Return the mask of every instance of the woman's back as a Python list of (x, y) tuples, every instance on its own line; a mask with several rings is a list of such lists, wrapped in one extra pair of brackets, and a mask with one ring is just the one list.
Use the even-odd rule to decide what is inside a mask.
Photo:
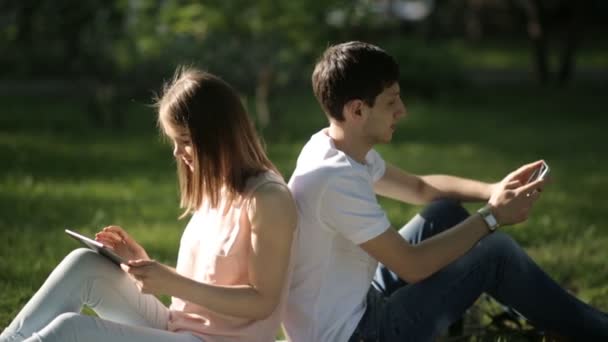
[[(249, 258), (252, 246), (251, 239), (252, 233), (247, 211), (252, 194), (261, 186), (271, 183), (286, 187), (284, 180), (274, 172), (268, 171), (250, 178), (247, 182), (243, 195), (238, 198), (228, 208), (223, 201), (217, 208), (213, 208), (207, 203), (194, 213), (181, 238), (177, 268), (177, 272), (196, 281), (216, 285), (232, 286), (237, 285), (247, 285), (249, 280)], [(168, 329), (174, 331), (186, 330), (200, 336), (206, 341), (272, 341), (280, 324), (280, 317), (283, 311), (288, 288), (287, 284), (283, 288), (279, 304), (270, 316), (262, 320), (254, 320), (217, 314), (198, 305), (173, 297)], [(287, 277), (292, 273), (290, 265)]]

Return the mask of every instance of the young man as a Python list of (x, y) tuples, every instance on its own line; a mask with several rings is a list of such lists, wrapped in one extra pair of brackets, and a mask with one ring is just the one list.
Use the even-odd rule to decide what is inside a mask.
[[(527, 183), (530, 174), (541, 165), (540, 161), (522, 166), (497, 183), (491, 184), (445, 175), (417, 176), (406, 172), (384, 161), (372, 147), (378, 143), (389, 143), (398, 121), (407, 115), (400, 97), (398, 65), (392, 57), (378, 47), (360, 42), (349, 42), (328, 48), (317, 64), (312, 79), (314, 92), (329, 120), (329, 127), (313, 135), (300, 154), (295, 171), (289, 183), (299, 210), (299, 231), (296, 260), (284, 323), (290, 339), (297, 342), (388, 341), (430, 341), (461, 316), (483, 292), (514, 308), (538, 325), (563, 335), (608, 340), (608, 317), (573, 297), (545, 274), (507, 234), (496, 230), (500, 227), (524, 221), (545, 184), (544, 179)], [(385, 196), (407, 203), (432, 203), (398, 232), (391, 226), (375, 195)], [(483, 201), (487, 202), (476, 214), (470, 216), (457, 201)]]

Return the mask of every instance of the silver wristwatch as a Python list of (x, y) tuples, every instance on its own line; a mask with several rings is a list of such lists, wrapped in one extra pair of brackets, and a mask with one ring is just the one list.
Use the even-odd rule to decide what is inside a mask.
[(492, 232), (496, 230), (499, 226), (499, 224), (496, 218), (492, 213), (489, 206), (484, 206), (477, 211), (481, 216), (487, 225), (490, 231)]

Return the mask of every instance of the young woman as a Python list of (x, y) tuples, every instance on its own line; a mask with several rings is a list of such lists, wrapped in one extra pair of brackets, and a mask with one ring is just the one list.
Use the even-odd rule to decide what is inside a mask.
[[(87, 249), (74, 250), (60, 263), (37, 292), (0, 336), (0, 341), (177, 341), (182, 342), (273, 341), (279, 326), (288, 287), (291, 249), (296, 231), (296, 211), (292, 197), (283, 180), (267, 157), (236, 92), (224, 81), (208, 73), (194, 69), (182, 69), (166, 87), (158, 103), (158, 121), (162, 131), (173, 143), (184, 215), (193, 214), (182, 236), (176, 270), (151, 259), (144, 249), (120, 226), (107, 226), (95, 238), (129, 261), (118, 268), (107, 259)], [(153, 294), (172, 295), (172, 304), (168, 309)], [(85, 304), (95, 310), (99, 318), (80, 314), (81, 307)]]

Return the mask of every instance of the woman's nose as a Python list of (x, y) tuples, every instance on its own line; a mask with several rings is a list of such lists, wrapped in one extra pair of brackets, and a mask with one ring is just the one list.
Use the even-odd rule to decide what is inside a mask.
[(182, 153), (182, 151), (179, 145), (175, 144), (174, 146), (173, 155), (176, 157), (180, 156)]

